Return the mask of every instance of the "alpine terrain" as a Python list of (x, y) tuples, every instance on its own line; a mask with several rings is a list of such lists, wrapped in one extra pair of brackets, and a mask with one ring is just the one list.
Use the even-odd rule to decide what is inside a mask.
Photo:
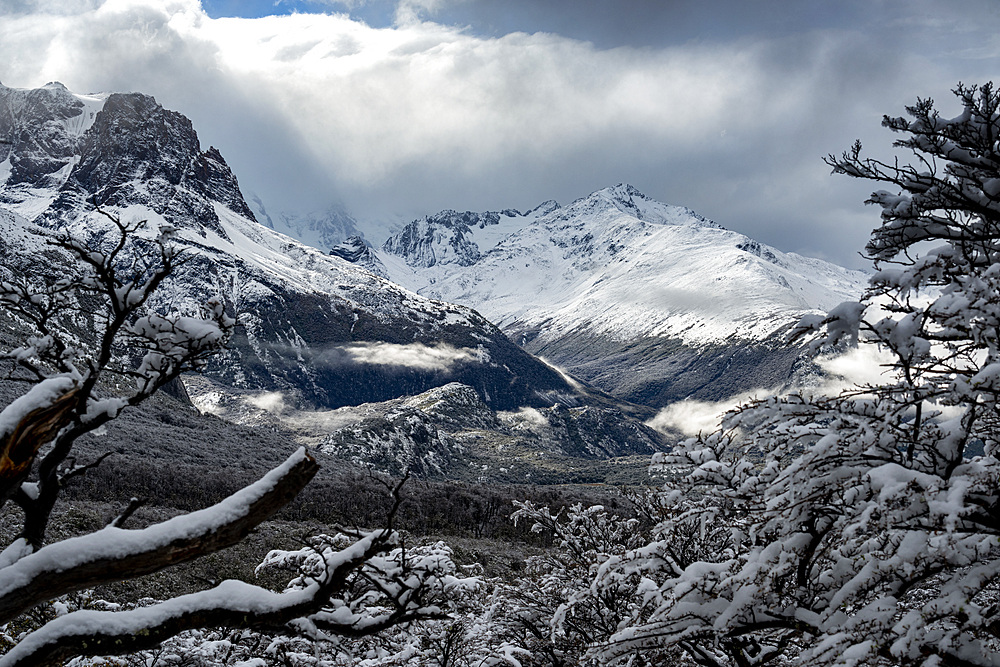
[(525, 405), (549, 406), (578, 392), (558, 373), (512, 344), (497, 328), (473, 310), (418, 296), (341, 258), (314, 250), (257, 222), (242, 195), (237, 180), (216, 148), (202, 150), (190, 120), (140, 93), (78, 96), (56, 82), (32, 91), (0, 87), (0, 137), (10, 142), (0, 145), (0, 222), (7, 269), (47, 253), (40, 230), (67, 229), (99, 246), (108, 221), (94, 209), (98, 206), (125, 221), (147, 220), (147, 235), (171, 225), (190, 257), (172, 281), (170, 300), (191, 307), (219, 293), (242, 322), (234, 347), (209, 368), (209, 375), (235, 387), (289, 390), (308, 405), (333, 407), (414, 394), (454, 380), (473, 386), (491, 407), (509, 409)]
[(481, 213), (447, 211), (412, 222), (375, 252), (391, 279), (422, 295), (474, 307), (522, 346), (610, 393), (635, 402), (658, 407), (683, 398), (721, 399), (749, 389), (781, 387), (800, 371), (799, 350), (786, 346), (784, 334), (804, 313), (823, 312), (862, 293), (867, 276), (820, 260), (782, 252), (705, 219), (689, 209), (655, 202), (626, 184), (600, 190), (563, 208), (551, 200), (524, 214), (511, 210)]
[[(200, 406), (238, 421), (253, 422), (246, 408), (223, 410), (221, 404), (245, 406), (260, 392), (280, 393), (282, 407), (274, 417), (288, 421), (306, 411), (371, 406), (299, 432), (304, 442), (391, 473), (410, 468), (430, 476), (486, 477), (497, 479), (553, 478), (536, 455), (596, 460), (651, 453), (673, 441), (640, 426), (658, 408), (684, 397), (719, 399), (749, 388), (781, 386), (807, 366), (782, 340), (787, 327), (805, 313), (823, 311), (861, 292), (862, 274), (765, 246), (681, 208), (653, 201), (626, 184), (602, 190), (564, 207), (550, 200), (523, 214), (513, 209), (482, 213), (447, 211), (409, 223), (378, 248), (371, 248), (357, 222), (334, 208), (322, 215), (271, 214), (256, 197), (249, 206), (234, 175), (217, 149), (203, 150), (190, 120), (140, 93), (79, 95), (54, 82), (36, 90), (0, 88), (0, 218), (5, 271), (13, 274), (47, 256), (55, 274), (61, 258), (44, 241), (53, 230), (68, 230), (100, 248), (113, 215), (125, 222), (148, 221), (140, 234), (155, 235), (167, 226), (189, 254), (162, 295), (163, 305), (193, 310), (216, 293), (241, 322), (232, 346), (207, 367), (212, 396), (230, 392), (228, 402), (195, 397)], [(503, 459), (514, 450), (527, 465), (503, 465)], [(532, 355), (540, 355), (586, 382), (579, 382)], [(458, 390), (408, 399), (448, 385)], [(279, 232), (293, 232), (322, 251)], [(413, 405), (452, 405), (428, 411)]]

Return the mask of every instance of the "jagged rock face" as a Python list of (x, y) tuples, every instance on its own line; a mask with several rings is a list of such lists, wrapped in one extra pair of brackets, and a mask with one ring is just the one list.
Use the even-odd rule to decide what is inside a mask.
[(537, 216), (556, 209), (560, 206), (554, 201), (548, 201), (525, 214), (513, 209), (505, 209), (499, 212), (458, 212), (449, 210), (411, 222), (383, 244), (382, 252), (403, 257), (408, 265), (419, 268), (428, 268), (437, 265), (451, 265), (467, 267), (477, 263), (481, 257), (481, 243), (487, 248), (494, 246), (498, 239), (529, 222)]
[(77, 153), (81, 137), (67, 128), (67, 121), (84, 113), (85, 104), (59, 84), (50, 84), (43, 88), (27, 91), (14, 90), (0, 85), (0, 137), (10, 144), (0, 144), (0, 162), (9, 160), (7, 183), (44, 187), (48, 182), (49, 176), (63, 169)]
[(489, 212), (482, 214), (466, 212), (445, 211), (433, 216), (411, 222), (397, 235), (387, 240), (383, 247), (386, 252), (404, 257), (410, 266), (429, 267), (439, 263), (454, 264), (461, 266), (468, 266), (475, 263), (479, 258), (480, 254), (477, 244), (469, 238), (471, 234), (470, 227), (499, 224), (499, 214)]
[(560, 208), (560, 205), (554, 200), (546, 200), (524, 215), (527, 217), (541, 217), (547, 215)]
[(370, 255), (368, 248), (361, 237), (357, 236), (352, 236), (340, 244), (331, 248), (330, 253), (332, 255), (340, 257), (352, 263), (356, 263), (364, 257)]
[(105, 207), (146, 206), (176, 226), (204, 227), (224, 236), (212, 202), (218, 202), (242, 216), (254, 218), (230, 169), (215, 147), (201, 152), (198, 137), (189, 119), (179, 113), (163, 109), (152, 97), (136, 93), (87, 96), (75, 95), (56, 82), (40, 89), (24, 91), (0, 86), (0, 136), (13, 136), (4, 158), (9, 160), (9, 174), (4, 183), (7, 202), (22, 203), (31, 196), (25, 188), (46, 188), (57, 197), (37, 215), (27, 214), (28, 219), (52, 227), (75, 215), (88, 202)]
[(96, 205), (120, 207), (139, 204), (155, 210), (175, 226), (189, 226), (193, 220), (223, 236), (218, 217), (211, 202), (218, 202), (240, 215), (253, 219), (253, 215), (243, 198), (236, 179), (219, 152), (213, 147), (201, 152), (198, 138), (189, 119), (179, 113), (165, 110), (150, 97), (134, 93), (110, 95), (90, 130), (86, 133), (79, 163), (72, 171), (54, 208), (60, 213), (72, 214), (76, 194), (91, 198)]
[(342, 243), (331, 248), (330, 255), (338, 257), (355, 265), (370, 271), (375, 274), (387, 278), (387, 272), (385, 267), (361, 236), (351, 236)]
[(188, 258), (158, 294), (156, 306), (189, 311), (218, 294), (241, 322), (230, 350), (212, 360), (207, 372), (234, 387), (288, 391), (313, 406), (336, 407), (415, 394), (454, 380), (470, 385), (494, 408), (511, 409), (521, 405), (547, 406), (562, 399), (572, 403), (579, 395), (558, 373), (511, 343), (498, 329), (473, 310), (417, 296), (347, 261), (303, 245), (258, 223), (246, 205), (235, 178), (216, 149), (201, 150), (191, 122), (179, 113), (163, 109), (153, 98), (141, 94), (75, 95), (56, 83), (36, 92), (1, 88), (7, 132), (19, 127), (18, 138), (0, 165), (0, 226), (9, 227), (3, 238), (13, 239), (3, 265), (16, 274), (18, 263), (37, 262), (45, 243), (30, 231), (37, 225), (63, 228), (99, 247), (110, 242), (110, 222), (94, 211), (90, 199), (127, 221), (148, 220), (140, 235), (153, 236), (164, 223), (177, 227), (178, 241), (188, 249)]

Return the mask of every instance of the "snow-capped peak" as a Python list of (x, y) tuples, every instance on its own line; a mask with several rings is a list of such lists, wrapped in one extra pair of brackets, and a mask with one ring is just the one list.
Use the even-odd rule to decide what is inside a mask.
[[(102, 109), (108, 97), (108, 93), (82, 95), (71, 92), (61, 82), (50, 82), (37, 89), (25, 89), (7, 88), (0, 84), (6, 94), (8, 106), (13, 114), (21, 112), (27, 104), (33, 103), (38, 104), (54, 117), (49, 122), (61, 127), (68, 139), (73, 140), (77, 139), (93, 126), (96, 116)], [(60, 137), (53, 137), (58, 142)]]
[(630, 185), (622, 184), (600, 190), (559, 209), (536, 208), (532, 215), (507, 219), (519, 228), (497, 236), (493, 246), (476, 237), (477, 246), (457, 260), (425, 261), (434, 243), (468, 248), (476, 226), (445, 226), (442, 216), (428, 216), (408, 233), (389, 239), (380, 255), (392, 279), (424, 295), (474, 307), (511, 334), (530, 332), (531, 337), (554, 340), (571, 334), (621, 341), (648, 338), (674, 339), (696, 347), (721, 342), (766, 340), (807, 312), (822, 311), (860, 294), (867, 279), (864, 274), (771, 248), (708, 220), (686, 207), (665, 204), (647, 197)]
[[(211, 361), (208, 373), (233, 387), (285, 389), (312, 404), (333, 407), (418, 393), (449, 379), (472, 385), (493, 408), (512, 409), (521, 405), (549, 405), (577, 391), (557, 373), (512, 344), (497, 328), (472, 310), (420, 297), (372, 273), (380, 267), (359, 236), (332, 254), (306, 246), (258, 222), (245, 200), (234, 175), (216, 148), (203, 150), (190, 119), (139, 93), (80, 96), (55, 83), (37, 90), (0, 89), (0, 178), (0, 238), (6, 261), (0, 261), (0, 279), (20, 275), (21, 267), (47, 254), (43, 237), (28, 232), (39, 228), (64, 229), (96, 247), (109, 242), (113, 226), (94, 206), (128, 224), (146, 221), (135, 234), (148, 237), (168, 225), (187, 256), (156, 296), (172, 309), (192, 311), (207, 298), (219, 294), (228, 308), (238, 313), (242, 332), (231, 348)], [(145, 261), (121, 256), (123, 267), (141, 266)], [(257, 202), (262, 219), (276, 226), (274, 218)], [(321, 233), (326, 226), (305, 221), (304, 226)], [(512, 211), (496, 215), (497, 220), (521, 216)], [(353, 220), (345, 219), (343, 228), (353, 230)], [(141, 243), (128, 252), (145, 249)]]
[(603, 210), (613, 209), (647, 223), (677, 225), (675, 224), (694, 225), (721, 228), (718, 224), (699, 215), (687, 207), (670, 205), (659, 202), (645, 195), (633, 186), (625, 183), (599, 190), (574, 202), (561, 211), (560, 217), (567, 219), (580, 215), (594, 215)]
[(546, 200), (524, 214), (527, 217), (540, 217), (548, 214), (555, 210), (560, 208), (560, 204), (554, 200)]

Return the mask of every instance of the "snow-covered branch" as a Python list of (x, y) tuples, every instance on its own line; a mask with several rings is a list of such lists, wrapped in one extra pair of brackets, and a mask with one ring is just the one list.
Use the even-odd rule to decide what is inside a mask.
[[(15, 496), (25, 513), (23, 536), (35, 550), (43, 545), (49, 517), (62, 485), (79, 473), (64, 469), (75, 440), (116, 418), (123, 408), (138, 405), (183, 372), (198, 369), (227, 343), (236, 325), (218, 298), (209, 298), (199, 314), (163, 313), (149, 307), (151, 297), (183, 259), (173, 240), (173, 230), (165, 227), (153, 239), (143, 237), (144, 221), (127, 222), (101, 210), (109, 227), (88, 243), (63, 232), (48, 234), (47, 242), (61, 254), (64, 265), (46, 274), (46, 267), (0, 282), (0, 306), (36, 331), (21, 345), (0, 355), (11, 363), (8, 378), (37, 385), (0, 414), (0, 427), (5, 428), (0, 445), (0, 504)], [(116, 395), (98, 395), (110, 387), (109, 376), (131, 377), (133, 390)], [(42, 447), (48, 451), (37, 467), (37, 480), (31, 482), (34, 494), (19, 493)]]
[[(990, 85), (955, 89), (965, 111), (955, 119), (942, 119), (928, 99), (908, 108), (909, 118), (885, 118), (886, 127), (907, 136), (895, 145), (914, 153), (913, 166), (862, 158), (860, 145), (829, 161), (835, 172), (879, 182), (869, 201), (882, 208), (882, 223), (867, 250), (880, 265), (862, 302), (842, 304), (825, 316), (804, 319), (793, 335), (814, 337), (813, 352), (841, 345), (876, 345), (892, 359), (882, 384), (851, 388), (835, 398), (802, 394), (759, 400), (728, 415), (721, 432), (696, 437), (657, 457), (655, 463), (674, 475), (650, 504), (659, 516), (642, 543), (616, 551), (581, 551), (569, 525), (532, 507), (519, 511), (561, 535), (568, 554), (591, 565), (585, 576), (566, 577), (567, 566), (552, 571), (567, 602), (536, 616), (550, 621), (550, 638), (575, 632), (588, 644), (585, 659), (601, 665), (674, 648), (698, 664), (713, 667), (747, 667), (766, 664), (853, 665), (1000, 665), (1000, 412), (1000, 94)], [(614, 612), (615, 627), (604, 634), (580, 622)]]
[(111, 526), (90, 534), (57, 542), (18, 558), (25, 550), (23, 539), (15, 542), (0, 555), (0, 621), (7, 622), (16, 615), (42, 602), (70, 592), (105, 583), (141, 576), (232, 545), (245, 537), (251, 529), (290, 501), (316, 473), (318, 466), (313, 458), (300, 449), (282, 465), (268, 473), (263, 479), (210, 508), (178, 517), (142, 530), (125, 530)]

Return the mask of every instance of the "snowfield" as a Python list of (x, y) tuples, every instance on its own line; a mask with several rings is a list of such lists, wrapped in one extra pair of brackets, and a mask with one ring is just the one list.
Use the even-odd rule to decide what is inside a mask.
[[(472, 307), (509, 333), (536, 329), (541, 340), (553, 340), (580, 331), (620, 341), (649, 337), (675, 338), (692, 347), (721, 342), (764, 340), (808, 312), (825, 312), (845, 300), (859, 298), (868, 276), (819, 260), (776, 250), (707, 220), (688, 209), (655, 202), (625, 184), (593, 193), (565, 208), (550, 210), (542, 216), (501, 217), (503, 223), (483, 230), (471, 226), (468, 238), (477, 244), (482, 255), (474, 263), (463, 265), (444, 252), (428, 267), (425, 250), (420, 257), (392, 251), (392, 239), (377, 253), (393, 280), (422, 295)], [(425, 238), (430, 232), (426, 221), (417, 221)]]

